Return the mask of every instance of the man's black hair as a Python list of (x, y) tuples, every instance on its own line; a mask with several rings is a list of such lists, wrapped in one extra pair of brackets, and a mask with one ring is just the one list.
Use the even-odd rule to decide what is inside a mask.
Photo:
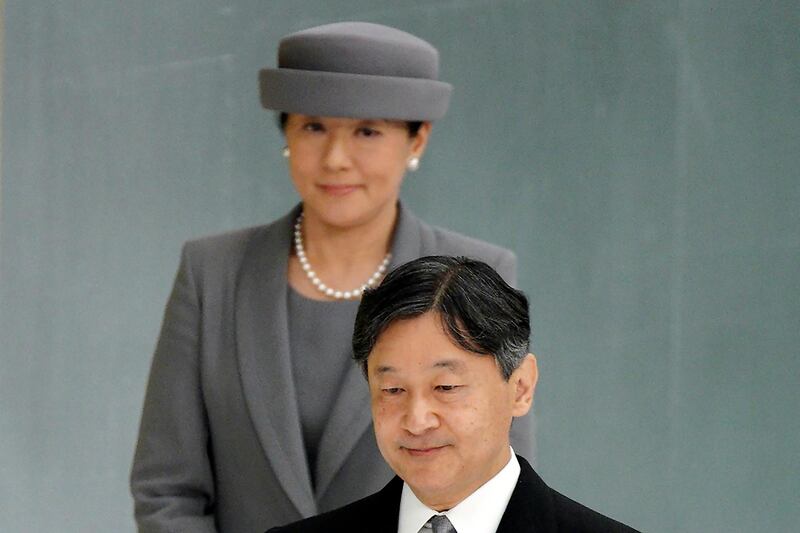
[(463, 257), (429, 256), (408, 262), (389, 273), (378, 287), (365, 291), (360, 304), (355, 322), (353, 338), (353, 356), (366, 375), (368, 358), (382, 332), (395, 321), (417, 317), (429, 312), (437, 313), (447, 334), (456, 344), (473, 353), (494, 356), (504, 379), (508, 380), (513, 372), (521, 363), (529, 351), (530, 326), (528, 302), (524, 293), (509, 286), (496, 271), (483, 262)]

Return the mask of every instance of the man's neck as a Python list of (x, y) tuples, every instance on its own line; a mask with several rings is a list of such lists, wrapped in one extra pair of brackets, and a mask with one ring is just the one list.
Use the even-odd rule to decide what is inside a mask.
[[(509, 450), (509, 460), (498, 473), (453, 507), (444, 512), (459, 533), (495, 531), (501, 520), (516, 485), (520, 470), (519, 462), (513, 454), (513, 450)], [(404, 484), (401, 497), (398, 533), (417, 533), (432, 514), (438, 514), (436, 509), (427, 506), (419, 500), (408, 485)]]
[(495, 477), (501, 471), (508, 465), (513, 454), (510, 446), (506, 445), (504, 451), (497, 456), (487, 474), (482, 478), (465, 487), (460, 492), (449, 492), (427, 493), (411, 488), (414, 493), (421, 502), (429, 508), (438, 512), (444, 512), (455, 507), (485, 484)]

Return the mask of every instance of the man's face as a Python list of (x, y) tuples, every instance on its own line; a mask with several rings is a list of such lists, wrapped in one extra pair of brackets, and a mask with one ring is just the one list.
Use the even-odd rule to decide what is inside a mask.
[(493, 356), (474, 354), (455, 344), (445, 332), (438, 314), (427, 313), (419, 317), (393, 322), (380, 336), (368, 360), (368, 376), (375, 433), (381, 453), (392, 468), (412, 489), (418, 498), (430, 507), (440, 510), (451, 508), (500, 471), (509, 460), (509, 432), (512, 418), (526, 413), (530, 407), (536, 379), (535, 359), (530, 354), (507, 382), (503, 378)]

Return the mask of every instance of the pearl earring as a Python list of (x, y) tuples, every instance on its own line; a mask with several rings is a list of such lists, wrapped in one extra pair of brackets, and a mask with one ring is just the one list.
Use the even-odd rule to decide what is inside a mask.
[(413, 157), (408, 160), (407, 165), (407, 169), (412, 172), (418, 170), (420, 162), (420, 159), (417, 157)]
[(282, 154), (284, 158), (289, 158), (290, 156), (290, 150), (288, 146), (285, 146), (282, 150)]

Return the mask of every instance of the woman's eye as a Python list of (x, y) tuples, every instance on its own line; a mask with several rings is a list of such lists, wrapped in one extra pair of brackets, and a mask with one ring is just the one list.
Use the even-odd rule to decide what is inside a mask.
[(375, 137), (380, 135), (380, 132), (378, 130), (368, 127), (363, 127), (358, 129), (358, 134), (363, 137)]
[(303, 125), (303, 130), (311, 132), (316, 132), (323, 131), (323, 127), (321, 123), (315, 122), (311, 122)]

